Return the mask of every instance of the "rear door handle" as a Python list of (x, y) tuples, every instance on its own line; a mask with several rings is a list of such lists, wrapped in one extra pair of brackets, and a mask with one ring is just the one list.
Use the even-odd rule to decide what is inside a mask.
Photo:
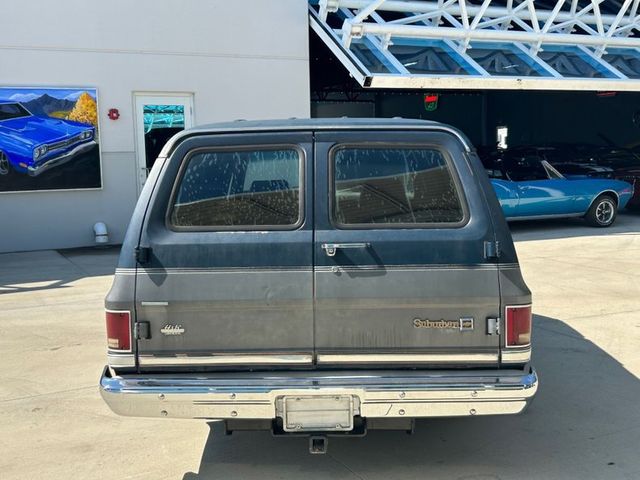
[(364, 249), (370, 247), (370, 243), (326, 243), (321, 245), (322, 249), (324, 249), (326, 254), (331, 257), (335, 256), (338, 249)]

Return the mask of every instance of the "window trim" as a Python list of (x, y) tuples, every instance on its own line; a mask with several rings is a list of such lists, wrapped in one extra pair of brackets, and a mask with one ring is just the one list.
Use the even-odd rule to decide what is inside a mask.
[[(175, 232), (249, 232), (272, 231), (291, 231), (300, 229), (305, 224), (306, 166), (307, 155), (305, 149), (298, 144), (257, 144), (236, 146), (232, 145), (198, 147), (188, 151), (180, 161), (179, 169), (173, 184), (168, 203), (165, 209), (165, 227), (169, 230)], [(228, 226), (202, 225), (182, 226), (173, 224), (172, 217), (175, 207), (175, 201), (188, 165), (193, 156), (202, 153), (219, 153), (257, 151), (276, 151), (278, 150), (293, 150), (298, 153), (299, 171), (299, 196), (298, 200), (299, 212), (298, 219), (295, 224), (281, 225), (238, 225)]]
[[(401, 229), (457, 229), (465, 227), (470, 222), (470, 212), (468, 206), (467, 199), (462, 186), (458, 169), (449, 152), (440, 145), (432, 143), (381, 142), (357, 142), (353, 143), (335, 143), (328, 151), (328, 180), (329, 186), (328, 211), (330, 224), (336, 229), (345, 230), (378, 230)], [(456, 222), (410, 223), (373, 223), (345, 224), (338, 221), (336, 217), (335, 156), (337, 151), (351, 148), (385, 149), (426, 149), (435, 150), (441, 154), (450, 172), (463, 214), (462, 219)]]

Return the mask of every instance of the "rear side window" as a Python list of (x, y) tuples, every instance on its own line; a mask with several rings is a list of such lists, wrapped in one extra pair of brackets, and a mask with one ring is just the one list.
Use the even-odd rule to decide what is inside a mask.
[(333, 218), (340, 226), (381, 224), (403, 226), (437, 224), (460, 224), (465, 218), (463, 203), (449, 164), (443, 154), (435, 148), (419, 147), (340, 147), (333, 151)]
[(205, 151), (193, 154), (187, 159), (174, 194), (170, 215), (170, 223), (176, 227), (189, 227), (207, 229), (246, 229), (293, 228), (302, 222), (300, 186), (302, 182), (302, 153), (295, 147), (289, 148)]

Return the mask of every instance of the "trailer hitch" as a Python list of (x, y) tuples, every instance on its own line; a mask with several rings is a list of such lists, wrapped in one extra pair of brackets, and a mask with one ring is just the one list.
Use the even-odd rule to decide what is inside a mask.
[(326, 454), (328, 446), (328, 438), (323, 435), (319, 436), (313, 436), (309, 437), (309, 454)]

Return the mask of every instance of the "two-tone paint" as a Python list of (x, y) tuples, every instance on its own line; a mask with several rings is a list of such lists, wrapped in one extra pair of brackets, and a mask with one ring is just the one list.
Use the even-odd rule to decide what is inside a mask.
[[(468, 140), (457, 129), (431, 122), (403, 120), (314, 119), (220, 124), (182, 132), (171, 140), (152, 169), (127, 232), (112, 289), (105, 300), (108, 310), (131, 311), (135, 339), (132, 354), (109, 353), (109, 366), (101, 379), (102, 395), (116, 412), (127, 415), (236, 419), (274, 418), (276, 397), (289, 394), (318, 395), (341, 391), (357, 398), (369, 416), (434, 416), (519, 413), (534, 395), (538, 379), (529, 364), (530, 346), (507, 350), (500, 321), (507, 306), (531, 304), (531, 294), (523, 281), (510, 233), (488, 179)], [(232, 231), (171, 228), (167, 213), (182, 163), (193, 150), (255, 146), (274, 147), (286, 145), (299, 149), (302, 166), (301, 198), (302, 220), (290, 229)], [(368, 228), (340, 228), (331, 216), (331, 153), (338, 145), (422, 145), (444, 151), (464, 203), (464, 220), (458, 224), (424, 227), (372, 225)], [(415, 319), (450, 320), (465, 328), (417, 328)], [(148, 335), (136, 339), (136, 325), (148, 324)], [(160, 333), (166, 326), (182, 331), (178, 336)], [(241, 407), (241, 400), (263, 406), (257, 409)], [(159, 395), (172, 399), (171, 408), (158, 401)], [(222, 408), (204, 408), (222, 402)]]

